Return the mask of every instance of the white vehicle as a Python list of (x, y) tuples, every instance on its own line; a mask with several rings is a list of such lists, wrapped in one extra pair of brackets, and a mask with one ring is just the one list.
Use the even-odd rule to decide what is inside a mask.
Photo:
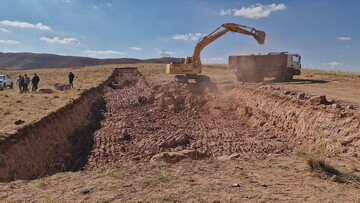
[(13, 80), (7, 75), (0, 75), (0, 87), (4, 88), (7, 87), (13, 88)]

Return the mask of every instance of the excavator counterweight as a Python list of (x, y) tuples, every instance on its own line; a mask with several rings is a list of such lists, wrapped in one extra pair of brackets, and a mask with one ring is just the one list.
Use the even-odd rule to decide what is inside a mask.
[(230, 31), (242, 34), (249, 35), (253, 36), (259, 45), (265, 44), (265, 37), (266, 35), (264, 31), (257, 30), (253, 28), (242, 25), (231, 23), (226, 23), (217, 28), (205, 37), (201, 38), (195, 46), (192, 57), (186, 57), (183, 64), (178, 64), (172, 63), (167, 65), (166, 72), (170, 74), (175, 74), (174, 80), (177, 82), (184, 83), (188, 82), (189, 79), (195, 79), (196, 82), (201, 82), (210, 80), (210, 78), (203, 75), (199, 75), (202, 71), (202, 66), (200, 58), (200, 54), (203, 48), (225, 34)]

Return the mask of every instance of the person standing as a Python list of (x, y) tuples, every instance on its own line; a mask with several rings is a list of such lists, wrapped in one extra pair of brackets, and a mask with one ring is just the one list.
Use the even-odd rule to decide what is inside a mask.
[(29, 91), (28, 87), (30, 83), (30, 79), (27, 75), (26, 73), (24, 76), (24, 87), (23, 92), (28, 93)]
[(38, 88), (38, 84), (40, 80), (39, 75), (38, 77), (36, 73), (34, 73), (34, 75), (31, 80), (32, 84), (32, 91), (36, 91)]
[(21, 86), (20, 90), (21, 88), (20, 93), (24, 93), (25, 89), (25, 80), (24, 76), (21, 76), (19, 84)]
[(69, 84), (71, 87), (72, 89), (73, 87), (73, 81), (75, 76), (71, 71), (68, 76), (69, 80)]
[(23, 92), (22, 88), (21, 81), (22, 76), (20, 74), (16, 82), (16, 84), (17, 84), (19, 88), (19, 92), (22, 93)]

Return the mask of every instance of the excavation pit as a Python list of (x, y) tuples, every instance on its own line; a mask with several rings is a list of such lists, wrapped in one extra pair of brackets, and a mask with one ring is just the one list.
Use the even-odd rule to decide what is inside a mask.
[[(184, 158), (200, 159), (238, 154), (242, 156), (252, 156), (260, 158), (275, 154), (281, 155), (291, 153), (309, 143), (316, 144), (320, 142), (326, 142), (328, 155), (354, 155), (359, 149), (359, 118), (354, 110), (341, 111), (322, 104), (314, 105), (305, 97), (298, 98), (296, 94), (284, 94), (282, 90), (278, 90), (266, 85), (215, 83), (189, 84), (168, 83), (161, 84), (154, 80), (149, 84), (136, 68), (116, 69), (113, 75), (102, 85), (86, 92), (77, 100), (31, 126), (26, 127), (12, 137), (16, 142), (12, 143), (10, 139), (0, 144), (2, 155), (1, 160), (0, 177), (3, 182), (19, 179), (33, 179), (63, 171), (90, 170), (98, 167), (114, 165), (118, 163), (135, 161), (166, 160), (158, 157), (164, 156), (173, 163)], [(177, 154), (180, 157), (170, 157)]]

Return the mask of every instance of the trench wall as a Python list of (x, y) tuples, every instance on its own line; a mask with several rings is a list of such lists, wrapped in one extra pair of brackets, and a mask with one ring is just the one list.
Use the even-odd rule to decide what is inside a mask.
[(104, 87), (109, 86), (114, 77), (117, 73), (119, 69), (115, 69), (111, 76), (104, 82), (98, 86), (85, 91), (75, 100), (63, 107), (43, 118), (37, 122), (24, 127), (0, 142), (0, 181), (10, 181), (20, 179), (33, 179), (63, 171), (78, 170), (87, 162), (86, 158), (92, 147), (93, 140), (92, 133), (99, 128), (102, 117), (101, 111), (105, 106), (102, 96)]
[(312, 105), (309, 98), (299, 98), (299, 92), (287, 93), (283, 91), (277, 90), (271, 87), (259, 88), (260, 87), (252, 88), (244, 86), (240, 88), (236, 89), (236, 101), (242, 101), (245, 105), (238, 108), (237, 112), (249, 117), (249, 121), (258, 128), (274, 128), (286, 133), (273, 134), (273, 139), (277, 140), (281, 140), (288, 143), (289, 147), (294, 149), (307, 148), (314, 150), (322, 150), (329, 156), (337, 156), (341, 155), (353, 157), (358, 157), (360, 148), (360, 111), (356, 110), (347, 110), (344, 105), (340, 108), (334, 108), (333, 105)]

